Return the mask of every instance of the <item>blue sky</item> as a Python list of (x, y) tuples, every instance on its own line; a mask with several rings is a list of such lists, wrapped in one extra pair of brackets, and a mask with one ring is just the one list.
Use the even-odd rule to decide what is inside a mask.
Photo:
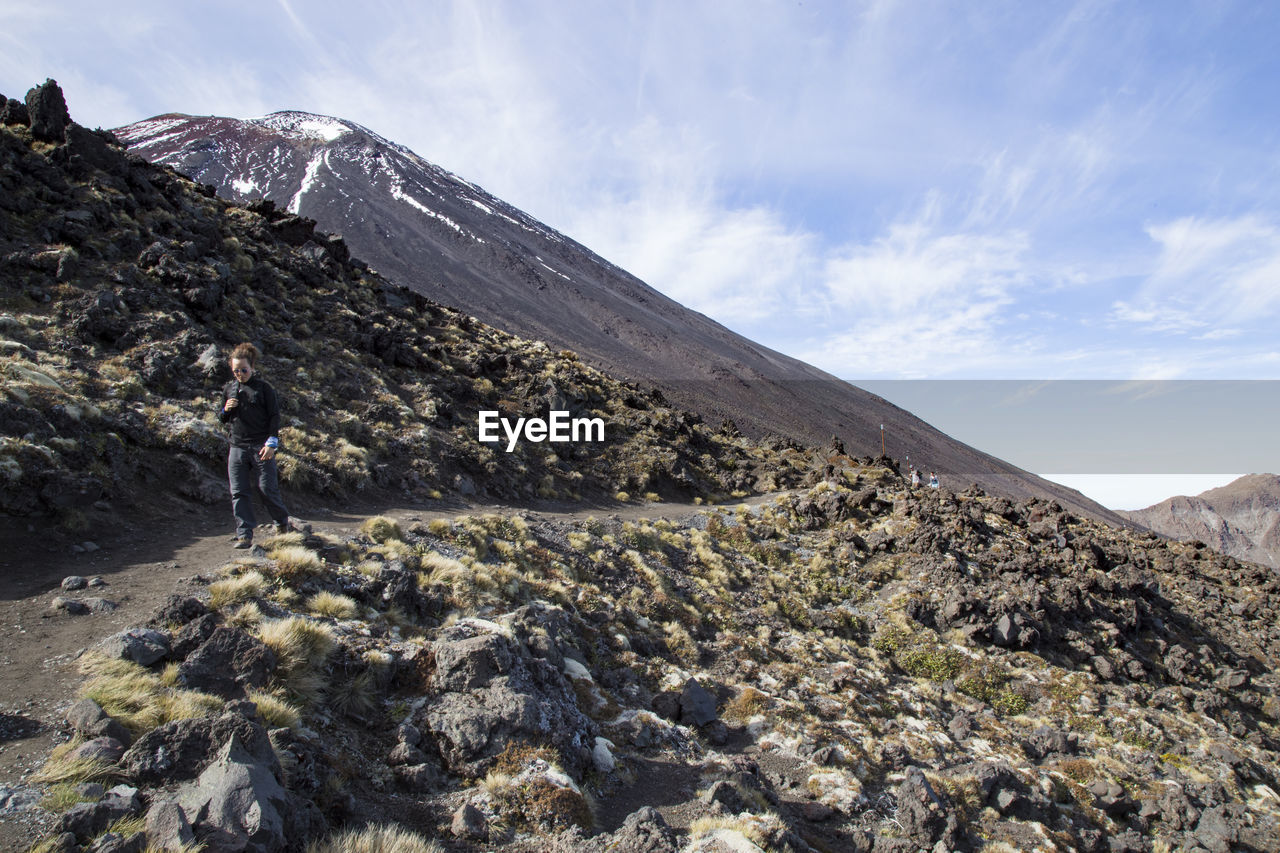
[(13, 97), (50, 75), (62, 84), (76, 120), (109, 128), (168, 111), (248, 117), (298, 108), (354, 120), (466, 178), (563, 231), (669, 295), (754, 339), (849, 379), (1280, 379), (1280, 122), (1280, 4), (1269, 2), (1101, 2), (875, 0), (868, 2), (485, 0), (361, 4), (293, 1), (0, 2), (0, 92)]

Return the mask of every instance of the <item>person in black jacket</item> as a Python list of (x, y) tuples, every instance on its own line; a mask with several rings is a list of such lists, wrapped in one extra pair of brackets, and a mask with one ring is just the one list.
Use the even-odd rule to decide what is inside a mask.
[(255, 483), (275, 524), (276, 531), (282, 533), (291, 529), (288, 512), (280, 494), (275, 456), (279, 446), (279, 403), (275, 390), (254, 372), (260, 353), (250, 342), (235, 346), (230, 358), (230, 367), (235, 378), (225, 386), (220, 416), (221, 422), (230, 424), (230, 447), (228, 459), (228, 473), (233, 513), (236, 520), (235, 548), (251, 548), (255, 521), (251, 493)]

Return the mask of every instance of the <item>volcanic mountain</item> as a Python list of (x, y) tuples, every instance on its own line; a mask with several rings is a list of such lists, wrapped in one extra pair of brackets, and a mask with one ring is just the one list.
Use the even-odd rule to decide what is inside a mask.
[(1197, 496), (1175, 496), (1145, 509), (1118, 513), (1127, 519), (1168, 537), (1181, 540), (1199, 540), (1223, 554), (1280, 569), (1280, 476), (1273, 474), (1249, 474), (1221, 487), (1206, 491)]
[(463, 179), (353, 122), (299, 112), (281, 112), (250, 120), (168, 114), (116, 129), (115, 134), (141, 156), (176, 168), (238, 203), (264, 197), (343, 236), (355, 254), (396, 282), (507, 331), (579, 353), (590, 364), (616, 376), (659, 388), (667, 398), (715, 423), (728, 419), (749, 436), (773, 434), (808, 444), (825, 443), (835, 434), (855, 453), (880, 454), (882, 425), (889, 456), (908, 455), (942, 474), (946, 485), (974, 483), (1011, 496), (1048, 496), (1095, 516), (1119, 523), (1118, 517), (1080, 495), (955, 441), (883, 399), (736, 334), (703, 315), (687, 309), (595, 253)]

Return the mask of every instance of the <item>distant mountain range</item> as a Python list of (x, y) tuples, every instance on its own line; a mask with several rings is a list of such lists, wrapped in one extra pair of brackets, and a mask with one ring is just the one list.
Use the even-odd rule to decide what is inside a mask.
[(252, 120), (167, 114), (114, 130), (134, 152), (214, 186), (223, 197), (242, 202), (264, 197), (343, 236), (355, 254), (392, 280), (509, 332), (572, 350), (611, 375), (658, 387), (666, 397), (715, 424), (726, 418), (749, 436), (774, 435), (815, 445), (839, 436), (852, 454), (880, 455), (883, 424), (890, 455), (910, 458), (942, 474), (944, 484), (961, 487), (972, 482), (1007, 495), (1052, 497), (1082, 512), (1120, 524), (1120, 518), (1077, 492), (1049, 482), (952, 439), (881, 398), (804, 363), (761, 346), (688, 309), (583, 246), (474, 185), (353, 122), (299, 112), (282, 112)]
[(1200, 540), (1218, 552), (1280, 569), (1280, 476), (1273, 474), (1249, 474), (1225, 486), (1204, 492), (1197, 496), (1175, 496), (1145, 509), (1117, 513), (1129, 520), (1168, 537), (1181, 540)]

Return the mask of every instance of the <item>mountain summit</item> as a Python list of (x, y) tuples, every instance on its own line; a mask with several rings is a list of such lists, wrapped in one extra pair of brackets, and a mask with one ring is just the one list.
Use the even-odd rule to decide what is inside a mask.
[(483, 190), (353, 122), (301, 112), (282, 112), (247, 120), (167, 114), (115, 130), (135, 154), (174, 167), (239, 203), (264, 197), (343, 236), (354, 253), (394, 281), (514, 334), (574, 350), (593, 366), (624, 379), (658, 387), (667, 398), (715, 423), (728, 419), (749, 436), (776, 435), (813, 445), (839, 435), (852, 453), (880, 454), (882, 424), (890, 456), (908, 456), (941, 473), (947, 485), (975, 483), (1007, 495), (1051, 497), (1091, 515), (1121, 524), (1118, 517), (1080, 495), (957, 442), (885, 400), (797, 360), (765, 348), (684, 307), (583, 246)]

